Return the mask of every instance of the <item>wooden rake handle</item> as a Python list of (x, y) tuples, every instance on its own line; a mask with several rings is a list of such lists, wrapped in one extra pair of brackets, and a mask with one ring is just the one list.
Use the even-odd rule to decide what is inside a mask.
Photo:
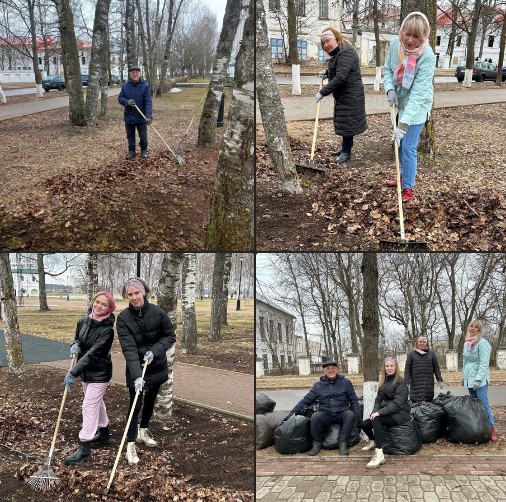
[[(316, 115), (315, 119), (312, 144), (311, 150), (310, 159), (311, 162), (313, 160), (314, 156), (316, 141), (318, 124), (320, 108), (321, 100), (317, 102), (317, 106)], [(319, 90), (321, 90), (323, 86), (323, 76), (321, 76), (320, 79), (320, 85)]]
[[(125, 429), (115, 461), (108, 483), (105, 494), (106, 492), (107, 494), (109, 490), (114, 478), (118, 463), (121, 456), (122, 451), (126, 438), (127, 434), (133, 415), (140, 391), (138, 390), (135, 395)], [(144, 363), (141, 379), (144, 380), (145, 372), (148, 365), (147, 363)]]
[(397, 142), (395, 138), (395, 130), (397, 126), (397, 116), (396, 107), (393, 102), (391, 109), (391, 118), (393, 126), (394, 138), (394, 143), (395, 161), (396, 167), (397, 189), (398, 201), (399, 213), (400, 233), (400, 237), (403, 242), (405, 240), (404, 223), (403, 211), (402, 196), (401, 182), (400, 165), (399, 157), (398, 148)]

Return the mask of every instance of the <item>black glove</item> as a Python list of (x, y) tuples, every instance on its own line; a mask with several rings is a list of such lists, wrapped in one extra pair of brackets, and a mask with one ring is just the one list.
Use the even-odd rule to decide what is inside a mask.
[(151, 125), (153, 119), (151, 118), (147, 118), (146, 120), (146, 124), (149, 125)]

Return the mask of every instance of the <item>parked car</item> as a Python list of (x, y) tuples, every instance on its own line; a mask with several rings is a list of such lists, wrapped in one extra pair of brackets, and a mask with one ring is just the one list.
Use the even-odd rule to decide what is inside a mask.
[[(475, 61), (473, 67), (473, 72), (472, 79), (478, 82), (482, 82), (486, 80), (496, 80), (497, 74), (497, 66), (489, 62)], [(458, 65), (455, 72), (455, 76), (459, 82), (463, 82), (466, 67), (465, 63)]]
[(48, 92), (53, 89), (56, 89), (60, 91), (66, 88), (66, 84), (63, 76), (54, 76), (48, 75), (42, 78), (42, 86), (45, 91)]
[(111, 77), (113, 85), (119, 85), (121, 81), (119, 75), (115, 74), (112, 74)]
[(88, 86), (89, 80), (89, 75), (82, 75), (81, 77), (83, 87), (84, 86)]

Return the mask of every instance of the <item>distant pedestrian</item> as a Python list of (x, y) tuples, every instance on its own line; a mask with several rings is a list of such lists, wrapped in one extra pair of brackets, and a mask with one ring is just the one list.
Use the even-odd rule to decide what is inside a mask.
[[(135, 133), (138, 130), (140, 149), (141, 147), (141, 158), (147, 158), (148, 154), (148, 145), (147, 126), (151, 124), (152, 120), (152, 99), (150, 86), (145, 80), (141, 78), (141, 70), (139, 66), (131, 66), (128, 72), (128, 81), (123, 84), (118, 99), (119, 103), (125, 107), (124, 114), (125, 127), (128, 141), (128, 153), (126, 157), (128, 161), (136, 156)], [(145, 120), (135, 107), (138, 107), (147, 120)]]
[(370, 440), (369, 444), (361, 449), (367, 451), (375, 449), (375, 452), (371, 460), (365, 467), (371, 470), (378, 467), (385, 462), (383, 451), (383, 434), (382, 427), (393, 427), (404, 424), (410, 420), (410, 411), (411, 407), (408, 401), (408, 390), (406, 382), (400, 377), (400, 370), (396, 359), (392, 357), (387, 357), (384, 361), (384, 368), (380, 375), (377, 394), (372, 412), (369, 418), (361, 422), (361, 428), (366, 434)]
[(66, 458), (65, 464), (73, 464), (89, 460), (91, 453), (91, 444), (108, 444), (110, 436), (108, 427), (109, 421), (104, 400), (104, 396), (112, 376), (112, 363), (110, 351), (114, 338), (114, 325), (115, 317), (113, 313), (116, 307), (114, 299), (111, 293), (107, 291), (101, 291), (93, 297), (90, 308), (87, 315), (78, 321), (74, 341), (70, 349), (70, 356), (77, 355), (77, 362), (65, 377), (64, 382), (68, 392), (77, 379), (81, 376), (84, 395), (82, 406), (83, 423), (79, 434), (80, 446), (75, 453)]
[[(139, 460), (136, 452), (135, 441), (142, 443), (149, 447), (158, 446), (148, 428), (153, 412), (156, 399), (161, 385), (168, 380), (168, 366), (166, 353), (175, 342), (176, 335), (168, 315), (159, 307), (148, 302), (151, 291), (147, 284), (142, 280), (135, 277), (127, 280), (123, 287), (122, 297), (129, 300), (129, 306), (118, 315), (117, 329), (119, 341), (126, 361), (126, 381), (130, 396), (129, 415), (136, 393), (140, 392), (138, 397), (127, 435), (127, 459), (130, 465), (138, 464)], [(149, 365), (142, 380), (142, 368), (144, 364)], [(140, 423), (138, 428), (138, 416), (142, 406), (142, 411)]]
[(340, 430), (338, 441), (340, 455), (348, 455), (348, 440), (352, 430), (353, 424), (361, 419), (360, 408), (356, 394), (351, 381), (346, 378), (338, 372), (338, 364), (332, 360), (328, 360), (322, 363), (324, 375), (318, 380), (304, 397), (291, 411), (287, 418), (297, 413), (305, 406), (310, 406), (318, 400), (319, 404), (319, 410), (312, 414), (310, 426), (312, 441), (312, 447), (307, 455), (313, 456), (318, 454), (322, 447), (324, 434), (331, 425), (339, 424)]
[(404, 375), (404, 379), (408, 385), (410, 400), (413, 402), (419, 402), (424, 401), (429, 402), (433, 400), (434, 396), (434, 375), (440, 388), (444, 388), (443, 380), (441, 373), (439, 363), (436, 354), (429, 349), (428, 339), (424, 336), (421, 336), (416, 339), (414, 350), (408, 355), (405, 366)]
[[(384, 66), (384, 87), (390, 106), (397, 105), (398, 117), (393, 139), (398, 143), (401, 169), (402, 200), (406, 202), (412, 200), (417, 170), (417, 147), (420, 135), (425, 123), (430, 115), (433, 101), (433, 79), (435, 68), (436, 58), (428, 40), (430, 29), (429, 21), (422, 12), (412, 12), (406, 16), (400, 27), (399, 36), (392, 38)], [(387, 186), (397, 187), (397, 179), (386, 181)]]
[(474, 320), (469, 324), (463, 350), (463, 361), (462, 382), (463, 386), (468, 388), (470, 397), (478, 398), (484, 405), (487, 411), (488, 417), (491, 427), (491, 441), (497, 441), (497, 436), (493, 414), (488, 398), (488, 388), (490, 381), (490, 371), (489, 371), (491, 352), (492, 349), (490, 344), (483, 336), (483, 322), (479, 320)]
[(336, 135), (343, 137), (341, 149), (330, 153), (336, 157), (336, 163), (344, 163), (351, 159), (354, 136), (363, 133), (367, 128), (367, 122), (365, 110), (365, 94), (360, 69), (360, 62), (355, 48), (345, 40), (344, 35), (334, 28), (330, 27), (324, 30), (320, 37), (323, 50), (329, 54), (328, 69), (321, 75), (328, 79), (328, 83), (314, 96), (317, 102), (329, 94), (333, 94), (334, 100), (334, 111), (333, 122)]

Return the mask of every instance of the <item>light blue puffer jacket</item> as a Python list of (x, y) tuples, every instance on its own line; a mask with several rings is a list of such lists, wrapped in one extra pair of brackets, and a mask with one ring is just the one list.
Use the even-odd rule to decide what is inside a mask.
[(386, 94), (390, 90), (394, 90), (397, 94), (399, 103), (398, 107), (399, 117), (399, 122), (409, 125), (423, 124), (429, 116), (432, 107), (433, 97), (433, 79), (435, 68), (436, 58), (432, 49), (429, 45), (422, 55), (418, 60), (416, 65), (414, 81), (410, 89), (405, 89), (394, 83), (394, 73), (400, 62), (398, 54), (399, 46), (399, 36), (392, 38), (384, 66), (384, 88)]
[(465, 387), (472, 388), (475, 381), (480, 380), (480, 387), (490, 382), (490, 374), (489, 370), (491, 351), (491, 344), (484, 338), (482, 338), (469, 350), (465, 344), (463, 354), (463, 365), (462, 380)]

